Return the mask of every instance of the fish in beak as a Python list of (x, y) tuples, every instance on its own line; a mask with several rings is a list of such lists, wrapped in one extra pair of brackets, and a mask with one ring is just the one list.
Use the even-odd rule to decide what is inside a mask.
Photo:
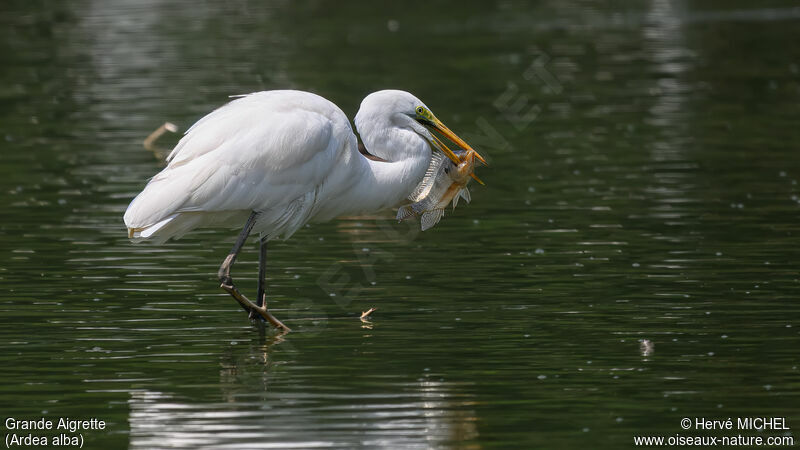
[[(433, 139), (432, 144), (440, 150), (452, 160), (458, 167), (463, 161), (459, 157), (440, 140), (434, 135), (432, 134)], [(486, 165), (486, 163), (483, 159), (477, 152), (470, 148), (467, 152), (468, 156), (470, 151), (474, 157), (476, 157), (480, 160)], [(469, 175), (482, 185), (486, 184), (481, 180), (473, 172)]]
[[(435, 130), (451, 141), (460, 148), (467, 151), (474, 152), (476, 158), (485, 165), (488, 165), (485, 159), (467, 144), (464, 140), (459, 137), (446, 126), (437, 118), (431, 114), (428, 120), (422, 121), (420, 122), (430, 131)], [(434, 140), (433, 145), (447, 155), (449, 159), (458, 165), (461, 161), (451, 150), (432, 134)]]

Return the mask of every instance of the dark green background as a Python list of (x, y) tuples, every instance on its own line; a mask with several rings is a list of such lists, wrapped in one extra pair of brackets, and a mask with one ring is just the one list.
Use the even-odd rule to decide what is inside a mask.
[[(86, 432), (86, 448), (247, 447), (632, 448), (634, 435), (703, 434), (680, 429), (680, 418), (784, 416), (792, 429), (800, 427), (799, 287), (800, 180), (800, 10), (794, 1), (708, 1), (392, 2), (4, 1), (0, 7), (0, 396), (0, 414), (21, 419), (98, 418), (109, 423), (105, 432)], [(185, 128), (232, 95), (277, 87), (309, 90), (332, 99), (352, 118), (364, 94), (387, 87), (409, 90), (492, 161), (478, 172), (488, 186), (472, 185), (473, 204), (460, 207), (425, 234), (392, 222), (393, 212), (312, 225), (270, 251), (269, 288), (274, 312), (296, 331), (282, 338), (249, 323), (240, 308), (218, 287), (215, 271), (232, 243), (235, 231), (202, 231), (160, 247), (131, 245), (121, 219), (127, 204), (161, 165), (140, 145), (143, 138), (166, 120)], [(247, 293), (255, 290), (256, 248), (252, 243), (234, 273)], [(368, 307), (378, 307), (370, 327), (356, 319)], [(653, 341), (654, 353), (642, 354), (641, 339)], [(159, 144), (173, 145), (178, 136), (168, 135)]]

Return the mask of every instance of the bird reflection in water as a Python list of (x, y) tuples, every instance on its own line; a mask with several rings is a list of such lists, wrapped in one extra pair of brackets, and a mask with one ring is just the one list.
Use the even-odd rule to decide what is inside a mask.
[[(197, 396), (190, 394), (193, 385), (187, 385), (178, 394), (148, 387), (131, 390), (129, 401), (130, 448), (188, 448), (211, 447), (246, 448), (268, 445), (277, 448), (302, 447), (324, 447), (353, 448), (366, 445), (379, 448), (439, 447), (458, 442), (460, 448), (481, 448), (470, 443), (478, 437), (476, 404), (461, 382), (454, 384), (440, 380), (440, 375), (429, 371), (418, 377), (411, 374), (378, 382), (374, 378), (366, 377), (371, 393), (367, 396), (362, 389), (354, 387), (360, 383), (327, 386), (320, 379), (340, 380), (315, 364), (329, 364), (323, 361), (283, 366), (287, 353), (292, 353), (292, 343), (283, 336), (264, 332), (251, 339), (250, 343), (227, 346), (220, 358), (219, 383), (219, 393), (206, 391), (208, 380), (193, 378)], [(282, 356), (275, 358), (278, 347)], [(286, 382), (287, 370), (292, 381)]]

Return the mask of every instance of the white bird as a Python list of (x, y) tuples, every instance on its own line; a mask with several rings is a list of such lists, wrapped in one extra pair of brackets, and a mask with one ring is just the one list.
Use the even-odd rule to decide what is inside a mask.
[[(268, 241), (280, 237), (287, 238), (308, 222), (329, 220), (337, 216), (375, 211), (395, 206), (407, 197), (421, 181), (430, 163), (433, 149), (443, 151), (457, 164), (458, 158), (430, 132), (436, 130), (464, 150), (473, 149), (439, 121), (425, 104), (410, 93), (397, 90), (377, 91), (365, 97), (354, 120), (366, 150), (362, 153), (347, 117), (335, 104), (315, 94), (299, 91), (279, 90), (253, 93), (237, 98), (202, 118), (190, 128), (169, 155), (167, 167), (154, 176), (130, 204), (123, 218), (133, 242), (148, 240), (160, 242), (179, 237), (198, 227), (244, 227), (218, 272), (221, 285), (253, 318), (261, 317), (277, 328), (290, 330), (267, 310), (264, 277)], [(253, 303), (237, 290), (231, 276), (231, 268), (251, 231), (260, 234), (260, 251), (257, 302)]]

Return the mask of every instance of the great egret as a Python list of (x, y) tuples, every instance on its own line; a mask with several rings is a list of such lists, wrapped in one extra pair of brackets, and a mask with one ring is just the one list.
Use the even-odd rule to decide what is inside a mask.
[[(395, 206), (408, 196), (421, 180), (430, 162), (433, 149), (443, 151), (457, 164), (458, 158), (431, 131), (436, 130), (461, 148), (470, 151), (470, 146), (446, 127), (423, 102), (408, 92), (393, 90), (377, 91), (365, 97), (355, 118), (355, 124), (366, 150), (362, 153), (346, 115), (333, 103), (315, 94), (300, 91), (279, 90), (252, 93), (236, 99), (203, 117), (190, 128), (169, 155), (167, 167), (154, 176), (130, 204), (124, 216), (129, 236), (134, 241), (150, 240), (158, 242), (179, 237), (197, 227), (243, 227), (235, 244), (217, 272), (222, 286), (253, 318), (261, 317), (279, 329), (290, 330), (267, 310), (265, 288), (265, 267), (268, 241), (280, 237), (287, 238), (309, 221), (325, 221), (341, 215), (369, 212)], [(260, 254), (256, 304), (241, 294), (233, 282), (231, 269), (250, 232), (260, 233)]]

